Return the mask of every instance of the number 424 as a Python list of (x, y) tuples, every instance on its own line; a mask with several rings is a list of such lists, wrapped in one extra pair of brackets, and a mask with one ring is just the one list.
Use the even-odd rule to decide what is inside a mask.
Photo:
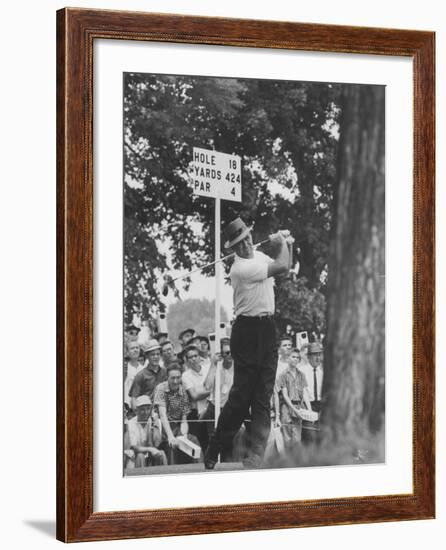
[[(225, 179), (230, 183), (236, 183), (240, 184), (240, 175), (237, 175), (237, 176), (233, 173), (227, 173)], [(235, 188), (234, 186), (231, 190), (231, 193), (234, 197), (235, 195)]]

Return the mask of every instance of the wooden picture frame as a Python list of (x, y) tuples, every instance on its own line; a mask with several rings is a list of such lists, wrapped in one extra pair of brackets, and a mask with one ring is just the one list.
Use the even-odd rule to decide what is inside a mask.
[[(433, 518), (435, 509), (434, 432), (434, 33), (417, 31), (185, 16), (66, 8), (57, 12), (57, 473), (57, 539), (67, 542), (117, 539), (371, 522)], [(414, 133), (413, 166), (413, 238), (413, 492), (408, 494), (218, 506), (161, 510), (125, 510), (118, 512), (93, 512), (93, 138), (93, 42), (99, 38), (182, 43), (381, 55), (390, 56), (407, 56), (413, 60)]]

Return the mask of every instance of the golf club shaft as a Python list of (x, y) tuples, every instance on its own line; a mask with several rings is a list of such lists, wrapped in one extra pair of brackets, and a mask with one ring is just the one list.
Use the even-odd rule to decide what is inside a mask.
[[(217, 260), (204, 265), (193, 269), (187, 272), (175, 277), (176, 278), (169, 279), (169, 284), (181, 279), (185, 278), (197, 272), (205, 269), (214, 265), (219, 262), (224, 261), (234, 256), (234, 253), (231, 253)], [(269, 242), (270, 238), (268, 238), (254, 245), (254, 249), (261, 245)]]

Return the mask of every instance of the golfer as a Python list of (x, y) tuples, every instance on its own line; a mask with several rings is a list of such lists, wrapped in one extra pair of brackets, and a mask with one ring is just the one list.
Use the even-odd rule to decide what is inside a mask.
[(204, 458), (205, 469), (213, 469), (221, 452), (227, 453), (232, 447), (233, 439), (250, 412), (251, 418), (250, 441), (248, 456), (244, 461), (245, 468), (259, 468), (262, 464), (264, 451), (270, 428), (270, 400), (274, 387), (277, 364), (277, 345), (274, 318), (274, 277), (289, 271), (289, 250), (284, 236), (280, 232), (271, 236), (270, 241), (278, 251), (275, 260), (261, 252), (254, 250), (251, 231), (240, 218), (236, 218), (224, 229), (225, 248), (230, 248), (235, 254), (235, 260), (230, 271), (230, 277), (233, 288), (235, 319), (231, 336), (231, 352), (234, 362), (234, 381), (227, 401), (220, 415), (215, 433), (211, 439)]

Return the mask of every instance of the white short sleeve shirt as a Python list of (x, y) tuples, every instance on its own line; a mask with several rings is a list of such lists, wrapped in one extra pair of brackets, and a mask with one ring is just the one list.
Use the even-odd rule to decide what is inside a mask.
[[(182, 375), (182, 381), (184, 389), (187, 390), (194, 388), (198, 391), (204, 391), (204, 382), (206, 378), (207, 373), (203, 368), (198, 372), (197, 372), (191, 368), (187, 368)], [(207, 400), (208, 399), (204, 398), (193, 402), (191, 400), (192, 408), (196, 408), (199, 415), (206, 409), (207, 405)]]
[(267, 277), (268, 265), (274, 261), (268, 256), (258, 251), (254, 251), (254, 258), (242, 258), (236, 255), (235, 260), (231, 268), (230, 277), (234, 293), (234, 305), (235, 315), (257, 316), (274, 313), (274, 281), (273, 277)]

